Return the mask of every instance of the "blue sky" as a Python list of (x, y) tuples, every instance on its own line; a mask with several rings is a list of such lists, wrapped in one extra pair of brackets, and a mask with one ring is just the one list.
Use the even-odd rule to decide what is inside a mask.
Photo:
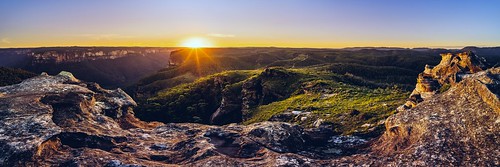
[(341, 47), (360, 46), (443, 47), (458, 47), (470, 45), (489, 46), (500, 45), (500, 1), (444, 0), (439, 1), (423, 0), (376, 0), (221, 0), (73, 0), (69, 1), (59, 0), (13, 0), (0, 2), (0, 47), (67, 46), (79, 45), (106, 46), (177, 46), (185, 39), (195, 37), (204, 38), (213, 42), (215, 46), (277, 46), (300, 47)]

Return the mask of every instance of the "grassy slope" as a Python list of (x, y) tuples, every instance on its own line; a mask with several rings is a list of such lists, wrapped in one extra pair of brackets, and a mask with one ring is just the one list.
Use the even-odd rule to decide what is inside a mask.
[[(137, 91), (149, 99), (137, 99), (140, 105), (136, 111), (137, 115), (145, 120), (153, 120), (165, 122), (190, 122), (209, 123), (210, 116), (220, 105), (223, 96), (235, 99), (232, 103), (241, 103), (243, 84), (258, 80), (261, 84), (262, 98), (255, 102), (256, 106), (243, 113), (243, 123), (251, 123), (267, 120), (276, 115), (293, 110), (311, 112), (307, 119), (301, 121), (300, 116), (288, 121), (310, 126), (318, 119), (332, 123), (338, 132), (351, 134), (371, 128), (377, 125), (363, 126), (365, 124), (374, 124), (392, 113), (396, 107), (403, 103), (414, 85), (416, 76), (422, 71), (425, 64), (437, 64), (440, 58), (439, 54), (442, 50), (419, 51), (409, 50), (399, 50), (387, 51), (368, 49), (355, 51), (328, 49), (294, 49), (272, 48), (236, 48), (232, 49), (207, 49), (195, 59), (192, 50), (179, 50), (171, 55), (172, 60), (177, 66), (164, 69), (154, 75), (143, 79), (137, 86)], [(277, 69), (287, 75), (270, 77), (263, 74), (265, 68)], [(222, 84), (218, 83), (221, 79), (225, 80)]]
[[(374, 87), (373, 83), (358, 77), (350, 80), (351, 75), (343, 75), (328, 71), (318, 71), (317, 68), (302, 68), (289, 70), (302, 75), (298, 81), (303, 86), (299, 89), (295, 90), (291, 96), (283, 100), (276, 101), (266, 105), (262, 105), (252, 109), (249, 113), (245, 113), (244, 123), (247, 124), (268, 120), (273, 116), (288, 111), (296, 111), (311, 112), (303, 122), (300, 118), (301, 116), (294, 118), (293, 122), (307, 126), (311, 126), (315, 120), (320, 119), (324, 121), (338, 124), (336, 131), (343, 133), (352, 133), (356, 131), (365, 130), (369, 127), (360, 127), (365, 124), (374, 124), (390, 115), (399, 105), (403, 104), (405, 100), (408, 96), (409, 92), (402, 90), (396, 86), (381, 88), (369, 88), (368, 86)], [(345, 113), (350, 113), (355, 110), (360, 112), (352, 115)]]
[[(330, 88), (334, 90), (328, 94), (314, 92), (314, 93), (294, 95), (284, 100), (271, 103), (271, 104), (259, 106), (251, 111), (252, 115), (243, 123), (248, 124), (268, 120), (273, 116), (288, 111), (300, 111), (311, 112), (311, 114), (305, 116), (324, 120), (326, 122), (336, 123), (340, 125), (335, 127), (337, 131), (348, 134), (355, 132), (355, 130), (361, 131), (367, 129), (360, 127), (365, 124), (374, 124), (390, 115), (395, 109), (404, 102), (409, 93), (400, 90), (382, 89), (376, 89), (374, 90), (363, 87), (357, 87), (339, 83), (331, 83)], [(307, 119), (303, 121), (298, 116), (293, 122), (307, 126), (311, 126), (314, 122), (310, 122), (317, 119)], [(359, 113), (354, 115), (348, 114), (354, 111), (359, 111)]]
[[(351, 133), (365, 129), (370, 127), (360, 127), (365, 124), (375, 124), (392, 113), (396, 107), (402, 104), (409, 94), (399, 88), (390, 87), (382, 88), (373, 88), (384, 84), (369, 81), (365, 79), (351, 75), (341, 74), (326, 70), (329, 66), (289, 69), (273, 68), (287, 74), (288, 77), (269, 77), (262, 74), (263, 70), (246, 70), (228, 71), (201, 78), (192, 83), (182, 84), (173, 88), (160, 92), (155, 96), (150, 98), (135, 110), (142, 119), (166, 122), (191, 122), (208, 123), (210, 116), (220, 106), (223, 89), (230, 89), (237, 94), (241, 93), (243, 83), (259, 78), (262, 80), (263, 88), (285, 96), (281, 98), (264, 99), (262, 105), (258, 106), (243, 114), (243, 120), (246, 124), (268, 120), (275, 115), (294, 110), (312, 112), (304, 122), (299, 119), (291, 120), (291, 122), (311, 126), (315, 120), (322, 119), (326, 122), (338, 123), (335, 130), (341, 133)], [(222, 78), (226, 81), (222, 86), (218, 86), (214, 81)], [(350, 115), (354, 110), (359, 111), (358, 114)]]

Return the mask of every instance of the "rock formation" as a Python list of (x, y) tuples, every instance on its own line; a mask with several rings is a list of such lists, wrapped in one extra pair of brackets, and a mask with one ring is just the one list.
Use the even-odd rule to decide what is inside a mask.
[(485, 70), (486, 66), (486, 62), (484, 59), (477, 56), (471, 52), (464, 52), (462, 53), (453, 54), (451, 53), (441, 54), (441, 61), (438, 65), (434, 66), (426, 65), (424, 71), (418, 75), (416, 87), (413, 91), (408, 101), (398, 110), (406, 109), (414, 107), (419, 103), (426, 99), (431, 97), (440, 91), (443, 91), (456, 84), (461, 80), (464, 75), (474, 73)]
[[(73, 77), (71, 73), (63, 72), (56, 76), (42, 75), (28, 79), (19, 84), (0, 88), (0, 166), (163, 166), (187, 165), (198, 166), (214, 166), (269, 165), (287, 163), (286, 159), (279, 161), (281, 155), (293, 154), (300, 157), (323, 158), (334, 157), (355, 153), (358, 147), (367, 141), (350, 137), (337, 137), (335, 141), (331, 140), (331, 135), (318, 136), (318, 131), (310, 130), (286, 123), (272, 122), (265, 122), (245, 126), (232, 124), (225, 126), (213, 126), (185, 123), (174, 124), (148, 123), (140, 121), (134, 117), (132, 108), (137, 103), (121, 90), (106, 90), (93, 83), (83, 82)], [(344, 141), (351, 144), (342, 145)]]
[(499, 99), (500, 91), (500, 67), (471, 74), (464, 75), (461, 81), (455, 84), (447, 91), (423, 102), (411, 109), (389, 117), (386, 121), (386, 131), (376, 145), (374, 149), (384, 155), (388, 155), (399, 160), (391, 163), (400, 166), (431, 166), (435, 165), (442, 166), (500, 166), (500, 103)]
[[(462, 66), (462, 61), (458, 61), (460, 70), (469, 69), (467, 73), (460, 73), (459, 80), (450, 75), (450, 71), (440, 72), (436, 69), (452, 69), (434, 67), (430, 72), (439, 84), (450, 83), (450, 88), (445, 92), (431, 96), (413, 107), (391, 116), (386, 120), (386, 130), (380, 138), (369, 141), (355, 136), (339, 136), (327, 128), (305, 129), (299, 126), (280, 122), (264, 122), (247, 125), (232, 124), (223, 126), (215, 126), (187, 123), (146, 123), (135, 118), (132, 109), (136, 104), (129, 96), (119, 89), (115, 90), (107, 90), (100, 88), (97, 84), (80, 81), (67, 72), (54, 76), (42, 75), (28, 79), (19, 84), (0, 88), (0, 166), (206, 166), (364, 166), (500, 166), (500, 67), (481, 71), (473, 66)], [(452, 56), (455, 62), (458, 58)]]
[[(270, 68), (266, 68), (259, 76), (250, 78), (250, 79), (244, 81), (239, 88), (237, 92), (232, 92), (228, 89), (224, 89), (221, 94), (222, 94), (222, 98), (221, 103), (217, 110), (211, 115), (210, 123), (217, 125), (222, 125), (230, 123), (240, 123), (245, 115), (242, 114), (248, 114), (252, 108), (262, 105), (268, 104), (279, 99), (283, 99), (288, 95), (283, 95), (287, 93), (285, 93), (274, 90), (269, 86), (273, 79), (280, 78), (291, 78), (293, 74), (286, 73), (279, 69)], [(221, 88), (226, 85), (221, 84)], [(216, 80), (220, 80), (217, 77)]]

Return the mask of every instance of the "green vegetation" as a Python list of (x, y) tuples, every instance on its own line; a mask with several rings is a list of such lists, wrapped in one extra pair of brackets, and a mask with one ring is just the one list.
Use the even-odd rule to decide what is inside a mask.
[[(341, 133), (351, 133), (363, 131), (374, 126), (381, 120), (390, 115), (399, 105), (403, 104), (409, 93), (395, 86), (384, 83), (373, 82), (351, 74), (341, 74), (330, 71), (331, 65), (306, 68), (285, 69), (281, 68), (268, 68), (264, 70), (244, 70), (228, 71), (200, 78), (192, 83), (183, 84), (161, 92), (143, 102), (136, 110), (138, 116), (144, 120), (167, 122), (187, 122), (210, 123), (211, 116), (221, 105), (221, 100), (224, 96), (233, 100), (231, 105), (237, 105), (240, 111), (243, 107), (243, 92), (255, 94), (255, 98), (247, 98), (252, 105), (241, 114), (242, 121), (246, 124), (268, 120), (274, 116), (287, 112), (296, 111), (310, 112), (306, 119), (281, 120), (310, 126), (317, 120), (321, 119), (325, 122), (339, 124), (334, 129)], [(360, 112), (356, 114), (346, 114), (354, 111)], [(364, 124), (373, 124), (368, 127)]]
[[(386, 50), (364, 49), (352, 51), (346, 50), (322, 49), (246, 48), (231, 48), (227, 49), (204, 49), (204, 53), (193, 57), (193, 50), (185, 49), (174, 52), (171, 56), (171, 62), (177, 65), (162, 70), (156, 74), (146, 78), (136, 85), (137, 94), (141, 94), (144, 98), (137, 98), (140, 106), (135, 109), (137, 116), (143, 120), (167, 122), (193, 122), (209, 124), (224, 124), (232, 122), (247, 124), (269, 120), (285, 121), (310, 126), (318, 122), (334, 125), (332, 128), (338, 133), (351, 134), (361, 134), (373, 132), (382, 129), (379, 122), (393, 113), (397, 107), (403, 104), (414, 86), (418, 73), (422, 71), (425, 64), (438, 64), (440, 50), (432, 50), (424, 52), (411, 50)], [(233, 116), (224, 117), (228, 112)], [(237, 120), (233, 115), (239, 113)]]
[(3, 86), (15, 84), (19, 83), (25, 79), (30, 78), (36, 76), (36, 74), (26, 71), (19, 69), (14, 69), (2, 67), (0, 67), (0, 86)]
[(446, 84), (442, 85), (438, 91), (440, 93), (442, 93), (448, 90), (451, 86), (450, 84)]
[(145, 101), (136, 109), (137, 113), (137, 116), (145, 120), (157, 120), (165, 122), (189, 122), (208, 123), (211, 115), (219, 106), (222, 96), (222, 92), (224, 88), (242, 89), (234, 85), (241, 85), (241, 81), (255, 75), (260, 71), (254, 70), (249, 70), (247, 71), (228, 71), (201, 78), (192, 83), (184, 84), (166, 90), (158, 93), (157, 95)]
[[(157, 73), (142, 79), (128, 91), (131, 95), (140, 94), (148, 97), (154, 95), (158, 92), (175, 86), (179, 84), (194, 82), (197, 78), (229, 70), (252, 70), (270, 67), (297, 68), (331, 65), (331, 71), (342, 70), (336, 73), (344, 75), (346, 72), (361, 77), (369, 81), (392, 84), (395, 83), (408, 89), (414, 86), (415, 79), (419, 72), (422, 71), (426, 64), (438, 64), (440, 59), (439, 53), (448, 52), (447, 50), (440, 50), (418, 51), (408, 49), (398, 50), (387, 50), (363, 49), (354, 51), (339, 49), (311, 49), (289, 48), (213, 48), (200, 50), (197, 57), (195, 51), (188, 49), (181, 49), (171, 54), (171, 62), (177, 65), (162, 70)], [(190, 76), (180, 78), (178, 76)]]
[(321, 119), (326, 122), (335, 123), (339, 125), (334, 128), (339, 132), (349, 134), (354, 132), (367, 130), (368, 127), (361, 127), (365, 124), (371, 124), (376, 125), (378, 121), (384, 119), (391, 114), (398, 106), (402, 104), (409, 94), (400, 90), (394, 90), (389, 88), (385, 89), (369, 89), (362, 87), (355, 87), (340, 83), (330, 83), (332, 91), (328, 93), (312, 93), (295, 95), (289, 98), (266, 105), (259, 106), (251, 111), (252, 115), (243, 123), (248, 124), (268, 120), (273, 116), (288, 111), (297, 111), (310, 112), (310, 114), (302, 116), (309, 118), (304, 120), (294, 118), (294, 122), (300, 124), (307, 126), (311, 126), (316, 119)]

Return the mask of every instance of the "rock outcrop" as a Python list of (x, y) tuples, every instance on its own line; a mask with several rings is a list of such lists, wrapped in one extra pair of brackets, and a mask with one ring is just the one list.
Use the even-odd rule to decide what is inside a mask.
[[(199, 166), (214, 166), (273, 165), (289, 162), (276, 160), (282, 155), (288, 154), (306, 159), (321, 159), (356, 153), (357, 148), (364, 144), (365, 140), (349, 137), (338, 137), (332, 140), (332, 136), (317, 137), (318, 132), (287, 123), (273, 122), (265, 122), (245, 126), (232, 124), (225, 126), (214, 126), (186, 123), (173, 124), (151, 123), (142, 122), (134, 117), (132, 109), (136, 104), (133, 99), (121, 90), (108, 90), (100, 88), (98, 84), (83, 82), (73, 77), (71, 73), (63, 72), (56, 76), (42, 75), (26, 80), (19, 84), (0, 88), (0, 166), (174, 166), (178, 165)], [(344, 141), (352, 143), (352, 139), (359, 142), (343, 146)]]
[(500, 67), (471, 74), (464, 75), (461, 81), (455, 84), (447, 91), (423, 102), (411, 109), (389, 117), (386, 121), (386, 131), (375, 146), (376, 151), (385, 155), (390, 155), (399, 161), (392, 162), (398, 166), (430, 166), (434, 165), (445, 166), (500, 166), (500, 103), (499, 99), (500, 91)]
[(487, 68), (485, 59), (477, 56), (471, 52), (464, 52), (462, 53), (453, 54), (451, 53), (441, 54), (441, 61), (438, 65), (434, 66), (426, 65), (424, 71), (418, 75), (416, 87), (413, 91), (408, 101), (398, 110), (406, 109), (414, 107), (419, 103), (426, 99), (430, 98), (437, 93), (443, 91), (456, 84), (462, 79), (464, 75), (474, 73), (485, 70)]
[(225, 88), (221, 94), (221, 104), (211, 116), (210, 123), (217, 125), (222, 125), (230, 123), (241, 123), (245, 114), (249, 114), (250, 110), (260, 105), (265, 105), (280, 99), (283, 99), (288, 96), (287, 93), (273, 89), (270, 83), (277, 79), (282, 79), (293, 78), (293, 74), (287, 73), (280, 69), (272, 68), (267, 68), (259, 75), (243, 81), (242, 85), (237, 85), (238, 89), (233, 90)]
[(79, 81), (69, 73), (62, 73), (56, 76), (41, 75), (24, 81), (19, 84), (0, 88), (0, 166), (246, 166), (437, 166), (500, 166), (500, 67), (487, 70), (465, 74), (453, 83), (447, 91), (427, 98), (414, 107), (391, 116), (386, 121), (386, 130), (380, 138), (371, 141), (354, 136), (338, 136), (327, 128), (305, 129), (299, 126), (280, 122), (264, 122), (247, 125), (230, 124), (223, 126), (215, 126), (187, 123), (146, 123), (135, 118), (132, 109), (136, 104), (129, 96), (119, 89), (115, 90), (104, 90), (96, 84)]

